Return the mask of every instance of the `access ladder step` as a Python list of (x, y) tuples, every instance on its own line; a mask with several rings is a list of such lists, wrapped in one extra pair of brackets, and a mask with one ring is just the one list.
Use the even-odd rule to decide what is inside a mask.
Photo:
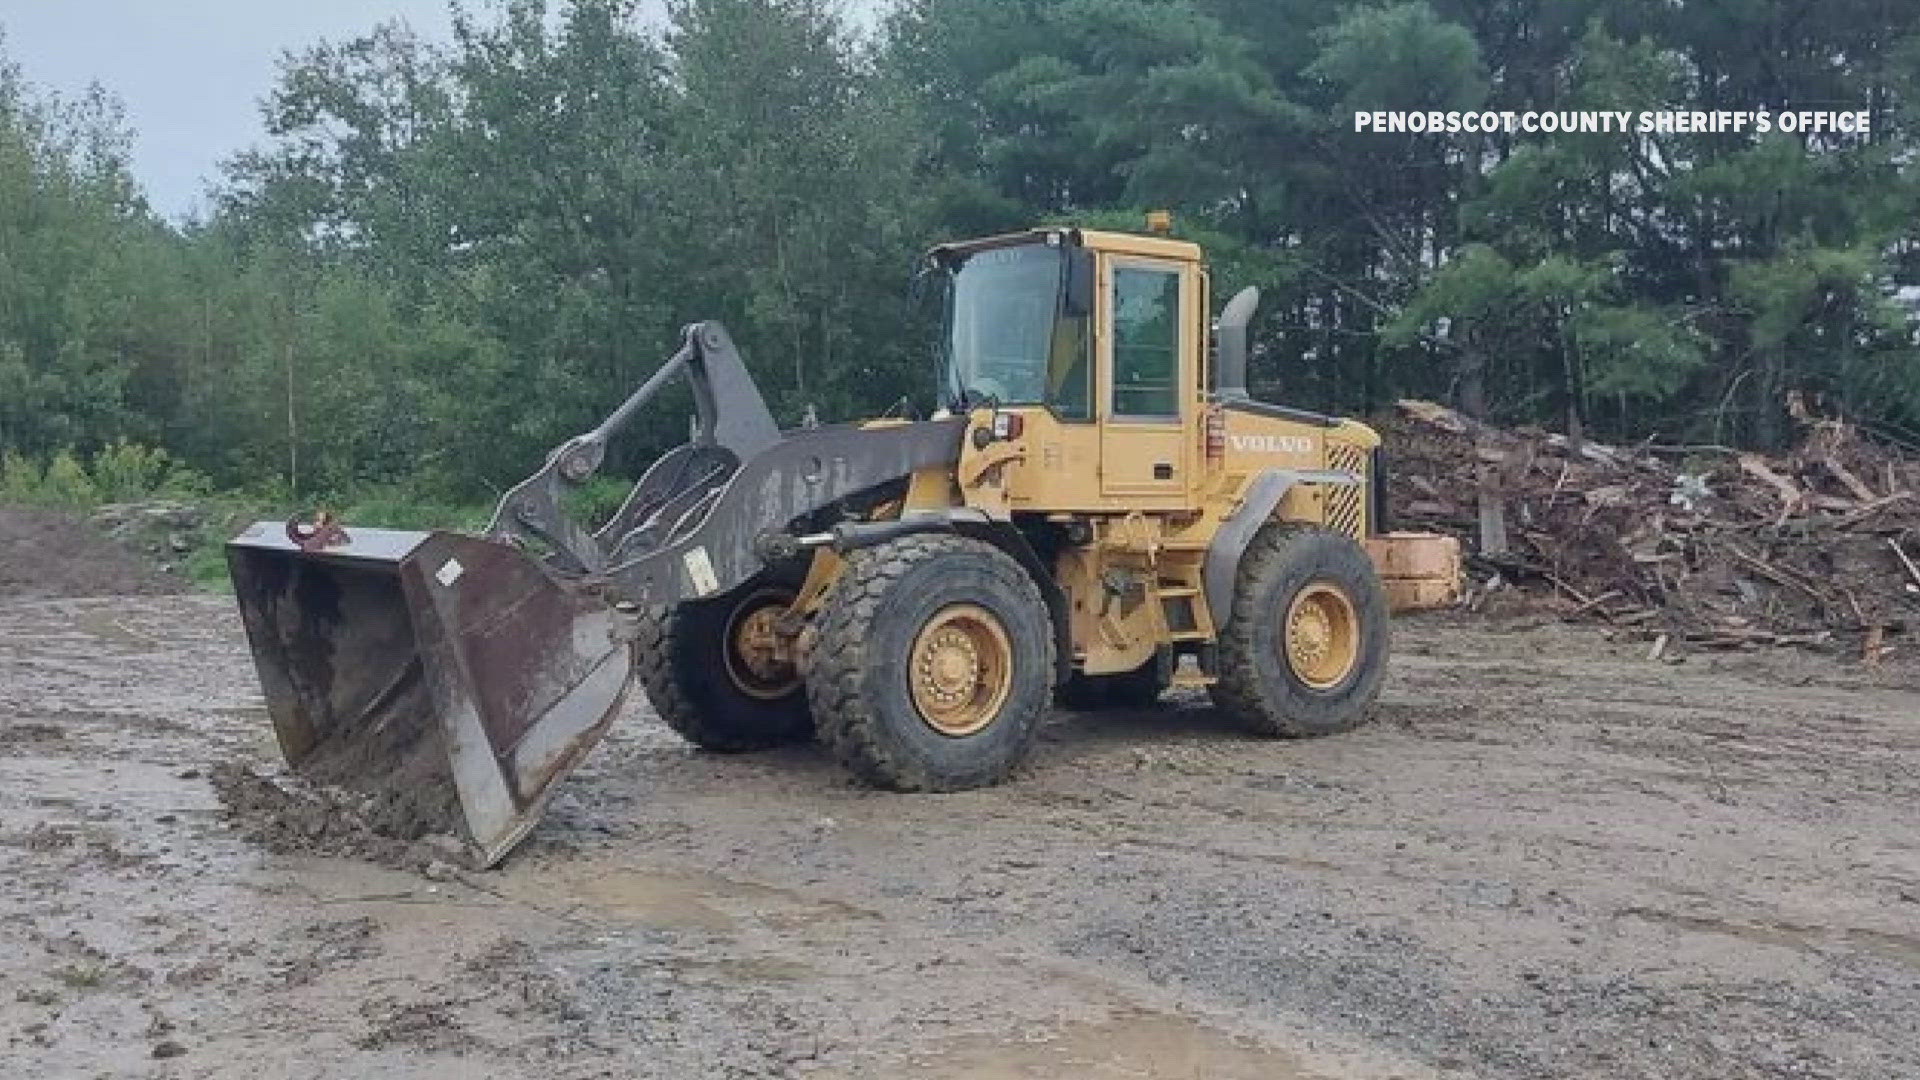
[(1168, 631), (1168, 640), (1174, 642), (1202, 642), (1210, 640), (1211, 636), (1200, 628), (1197, 607), (1202, 600), (1201, 590), (1197, 587), (1182, 585), (1156, 585), (1153, 596), (1161, 603)]

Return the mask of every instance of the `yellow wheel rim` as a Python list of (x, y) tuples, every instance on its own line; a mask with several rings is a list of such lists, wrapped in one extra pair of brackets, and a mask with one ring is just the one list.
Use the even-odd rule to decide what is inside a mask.
[(726, 633), (725, 665), (727, 674), (735, 687), (748, 696), (762, 700), (774, 700), (788, 695), (798, 688), (800, 677), (779, 634), (779, 622), (791, 601), (791, 595), (779, 589), (766, 589), (751, 595), (733, 610)]
[(1012, 688), (1013, 654), (1009, 637), (998, 616), (976, 604), (954, 604), (940, 610), (926, 624), (915, 638), (910, 653), (909, 684), (914, 705), (924, 722), (943, 735), (958, 737), (973, 734), (987, 727), (997, 717)]
[(1280, 651), (1295, 676), (1309, 687), (1319, 690), (1331, 689), (1346, 678), (1356, 665), (1359, 653), (1359, 624), (1353, 603), (1344, 589), (1331, 583), (1320, 582), (1309, 585), (1296, 594), (1286, 612)]

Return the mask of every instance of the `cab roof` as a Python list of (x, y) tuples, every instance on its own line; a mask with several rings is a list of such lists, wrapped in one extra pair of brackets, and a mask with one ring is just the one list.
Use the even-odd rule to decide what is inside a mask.
[(937, 245), (928, 252), (931, 259), (944, 265), (951, 265), (981, 251), (997, 248), (1064, 239), (1094, 250), (1117, 254), (1164, 258), (1192, 262), (1204, 261), (1201, 248), (1195, 243), (1166, 237), (1062, 227), (1037, 227), (1022, 231)]

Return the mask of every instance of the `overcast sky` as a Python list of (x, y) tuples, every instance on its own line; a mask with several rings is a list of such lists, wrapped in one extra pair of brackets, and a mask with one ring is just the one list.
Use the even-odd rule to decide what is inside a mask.
[[(0, 25), (5, 51), (33, 84), (75, 96), (95, 79), (123, 101), (136, 134), (134, 168), (156, 210), (176, 218), (200, 206), (206, 182), (216, 176), (218, 162), (262, 137), (257, 104), (272, 86), (281, 54), (324, 40), (355, 36), (386, 20), (403, 19), (425, 37), (442, 41), (451, 34), (446, 0), (0, 0)], [(851, 8), (867, 15), (882, 0), (846, 0)], [(469, 10), (486, 10), (487, 0), (468, 0)]]

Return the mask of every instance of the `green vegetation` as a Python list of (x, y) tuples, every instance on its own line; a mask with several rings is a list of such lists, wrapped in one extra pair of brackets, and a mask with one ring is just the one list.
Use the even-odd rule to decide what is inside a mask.
[[(510, 0), (459, 17), (453, 42), (430, 46), (392, 25), (290, 56), (264, 109), (270, 138), (229, 163), (210, 219), (176, 227), (151, 214), (127, 168), (128, 131), (111, 100), (56, 101), (0, 66), (0, 498), (88, 504), (168, 491), (226, 500), (270, 517), (325, 504), (369, 523), (470, 525), (555, 442), (591, 424), (671, 352), (686, 321), (726, 320), (784, 421), (933, 405), (926, 309), (908, 297), (917, 253), (929, 242), (1049, 220), (1133, 227), (1146, 207), (1175, 209), (1180, 232), (1209, 244), (1221, 292), (1251, 283), (1267, 292), (1251, 376), (1257, 394), (1310, 407), (1361, 413), (1404, 395), (1440, 398), (1503, 421), (1543, 421), (1617, 439), (1652, 435), (1770, 447), (1791, 439), (1790, 397), (1893, 431), (1920, 427), (1920, 349), (1895, 287), (1920, 281), (1915, 126), (1920, 117), (1920, 5), (1868, 2), (1557, 0), (1332, 3), (1328, 0), (904, 0), (870, 40), (854, 35), (826, 0), (673, 0), (663, 26), (645, 26), (628, 0)], [(1866, 109), (1869, 134), (1356, 134), (1354, 110), (1767, 109)], [(611, 470), (630, 473), (685, 432), (667, 406), (617, 448)], [(604, 518), (622, 494), (611, 484), (584, 493), (575, 511)]]
[(42, 462), (11, 449), (0, 451), (0, 501), (90, 507), (103, 503), (163, 497), (185, 499), (205, 496), (212, 490), (208, 479), (162, 451), (116, 439), (83, 461), (68, 449), (59, 450)]
[(89, 962), (84, 964), (68, 964), (54, 971), (54, 977), (67, 987), (78, 990), (93, 989), (103, 985), (109, 974), (108, 968), (102, 963)]

